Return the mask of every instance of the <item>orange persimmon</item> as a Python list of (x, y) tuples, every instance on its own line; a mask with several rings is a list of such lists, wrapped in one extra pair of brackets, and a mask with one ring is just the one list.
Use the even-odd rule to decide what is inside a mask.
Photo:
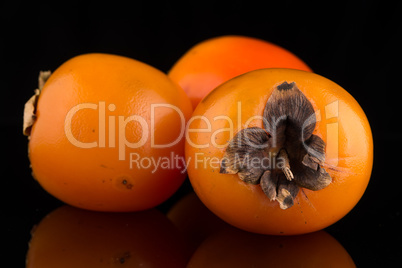
[(25, 134), (29, 135), (29, 157), (34, 177), (46, 191), (68, 204), (85, 209), (104, 211), (136, 211), (151, 208), (163, 202), (177, 190), (186, 177), (184, 165), (169, 163), (161, 167), (162, 161), (184, 157), (184, 136), (185, 123), (190, 117), (192, 112), (191, 103), (183, 90), (176, 85), (162, 72), (144, 63), (126, 57), (107, 54), (94, 53), (77, 56), (67, 61), (51, 74), (42, 73), (40, 81), (40, 91), (27, 103), (25, 113)]
[(232, 79), (217, 87), (198, 105), (188, 125), (186, 135), (186, 155), (190, 182), (202, 202), (214, 213), (228, 223), (241, 229), (257, 233), (293, 235), (317, 231), (334, 223), (347, 214), (357, 203), (364, 193), (370, 179), (373, 161), (373, 143), (371, 130), (365, 114), (355, 99), (345, 90), (337, 84), (317, 74), (298, 70), (286, 69), (262, 69), (249, 72)]
[(218, 85), (236, 76), (249, 71), (264, 68), (288, 68), (311, 71), (310, 67), (294, 54), (287, 50), (275, 44), (256, 38), (245, 36), (228, 35), (208, 39), (197, 44), (189, 50), (173, 65), (168, 74), (171, 79), (179, 84), (185, 91), (188, 94), (194, 109), (200, 101), (204, 97)]

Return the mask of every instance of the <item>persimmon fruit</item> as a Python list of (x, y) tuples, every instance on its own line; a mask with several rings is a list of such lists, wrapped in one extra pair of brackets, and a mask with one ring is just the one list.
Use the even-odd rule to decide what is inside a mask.
[(264, 68), (289, 68), (307, 71), (312, 71), (310, 67), (296, 55), (286, 49), (267, 41), (258, 38), (236, 35), (226, 35), (205, 40), (195, 45), (177, 60), (168, 73), (169, 77), (183, 88), (189, 97), (194, 108), (209, 92), (222, 83), (238, 75), (254, 70)]
[(28, 150), (33, 176), (45, 190), (67, 204), (86, 209), (104, 211), (134, 211), (147, 209), (156, 206), (170, 197), (180, 186), (186, 177), (185, 166), (181, 164), (165, 166), (161, 166), (163, 160), (174, 158), (182, 159), (184, 155), (184, 134), (185, 124), (192, 114), (191, 104), (184, 91), (169, 79), (167, 75), (153, 67), (136, 60), (116, 55), (94, 53), (77, 56), (65, 62), (51, 74), (42, 72), (40, 82), (40, 91), (26, 104), (24, 132), (29, 136)]
[(320, 230), (338, 221), (356, 205), (364, 193), (370, 179), (373, 161), (373, 143), (371, 129), (366, 116), (359, 104), (347, 91), (337, 84), (317, 74), (300, 70), (286, 69), (259, 69), (236, 77), (220, 85), (205, 97), (195, 110), (186, 130), (186, 157), (190, 182), (201, 201), (214, 213), (228, 223), (244, 230), (257, 233), (279, 235), (290, 235), (307, 233)]

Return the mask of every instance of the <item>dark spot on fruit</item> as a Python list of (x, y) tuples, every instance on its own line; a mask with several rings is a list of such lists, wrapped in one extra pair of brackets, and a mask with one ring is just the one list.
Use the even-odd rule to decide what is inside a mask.
[(131, 189), (132, 189), (134, 185), (133, 185), (131, 177), (127, 175), (123, 175), (115, 178), (115, 184), (117, 188), (122, 189), (126, 189), (124, 190)]
[(125, 187), (128, 189), (130, 189), (134, 186), (125, 179), (123, 179), (122, 184), (126, 186)]
[(122, 264), (126, 263), (129, 258), (131, 257), (131, 253), (130, 252), (126, 252), (122, 254), (123, 255), (115, 258), (116, 262)]

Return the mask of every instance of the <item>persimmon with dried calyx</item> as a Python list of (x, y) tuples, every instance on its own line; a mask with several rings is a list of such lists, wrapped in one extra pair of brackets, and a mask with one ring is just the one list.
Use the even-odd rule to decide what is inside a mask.
[(365, 114), (354, 98), (345, 90), (334, 82), (314, 73), (288, 69), (263, 69), (250, 72), (229, 80), (212, 91), (197, 107), (188, 125), (186, 144), (186, 157), (189, 164), (188, 171), (191, 184), (202, 202), (213, 212), (227, 222), (241, 229), (258, 233), (291, 235), (311, 232), (322, 229), (336, 222), (348, 213), (357, 203), (367, 187), (371, 173), (373, 158), (373, 146), (371, 130)]
[(24, 133), (29, 136), (28, 150), (33, 176), (46, 191), (67, 204), (91, 210), (108, 211), (135, 211), (147, 209), (158, 205), (170, 197), (180, 186), (186, 178), (184, 165), (172, 165), (160, 167), (162, 160), (173, 157), (184, 158), (184, 130), (186, 121), (190, 118), (192, 112), (191, 103), (183, 90), (172, 82), (164, 73), (151, 66), (133, 59), (115, 55), (94, 53), (77, 56), (65, 62), (52, 73), (41, 73), (39, 89), (25, 106)]
[(307, 71), (311, 71), (309, 66), (293, 53), (277, 45), (261, 39), (245, 36), (228, 35), (208, 39), (197, 44), (187, 51), (172, 67), (168, 73), (169, 77), (183, 88), (189, 97), (194, 109), (203, 98), (216, 87), (222, 83), (238, 75), (254, 70), (264, 68), (289, 68)]

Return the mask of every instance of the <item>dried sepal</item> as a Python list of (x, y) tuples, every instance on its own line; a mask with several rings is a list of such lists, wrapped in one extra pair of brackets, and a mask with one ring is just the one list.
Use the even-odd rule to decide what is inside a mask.
[(268, 170), (263, 173), (263, 174), (260, 181), (260, 185), (263, 191), (268, 198), (272, 201), (274, 201), (276, 199), (277, 193), (277, 187), (278, 177), (276, 173), (269, 170)]
[(37, 101), (39, 97), (40, 92), (39, 89), (36, 89), (33, 96), (26, 102), (24, 107), (23, 122), (23, 134), (27, 136), (30, 136), (30, 134), (32, 126), (36, 120), (36, 107)]
[(278, 179), (277, 197), (276, 199), (280, 205), (281, 209), (285, 209), (289, 208), (294, 205), (294, 200), (296, 197), (299, 191), (299, 187), (295, 182), (287, 180), (284, 176), (284, 175), (281, 174)]
[(277, 201), (282, 209), (286, 209), (294, 205), (294, 200), (299, 192), (299, 188), (297, 184), (292, 181), (290, 181), (285, 177), (283, 173), (268, 170), (264, 172), (263, 177), (262, 175), (260, 184), (263, 191), (268, 198), (272, 201)]
[(300, 175), (297, 176), (296, 183), (300, 186), (314, 191), (322, 189), (326, 187), (332, 182), (332, 178), (330, 176), (322, 166), (325, 160), (325, 142), (321, 138), (316, 135), (312, 135), (309, 140), (305, 142), (307, 154), (305, 154), (302, 160), (303, 167), (299, 173)]
[(265, 163), (266, 159), (264, 149), (267, 149), (268, 134), (263, 129), (255, 127), (240, 130), (231, 141), (226, 149), (225, 154), (221, 162), (221, 167), (220, 172), (226, 174), (234, 174), (238, 173), (239, 177), (244, 181), (253, 184), (258, 184), (263, 172), (268, 169), (268, 163)]
[(303, 157), (302, 164), (314, 170), (318, 170), (319, 164), (319, 160), (315, 158), (308, 154), (307, 154)]
[(38, 89), (41, 90), (42, 90), (43, 87), (45, 83), (49, 78), (51, 74), (51, 71), (47, 70), (49, 71), (40, 71), (38, 79)]
[(321, 165), (325, 162), (325, 147), (326, 147), (325, 143), (319, 136), (315, 135), (311, 135), (311, 136), (304, 144), (308, 154), (313, 158), (316, 159), (317, 163)]
[(295, 183), (301, 187), (311, 190), (315, 191), (320, 190), (328, 186), (332, 181), (332, 180), (331, 176), (327, 173), (325, 169), (318, 165), (316, 170), (311, 168), (307, 166), (304, 167), (301, 172), (296, 173), (294, 179)]
[(48, 78), (50, 77), (51, 73), (50, 71), (40, 71), (38, 79), (38, 87), (39, 88), (34, 91), (34, 95), (26, 102), (24, 107), (23, 124), (23, 134), (27, 136), (30, 136), (30, 134), (32, 126), (36, 120), (36, 107), (37, 103), (41, 90), (43, 87)]
[(221, 162), (221, 173), (232, 174), (238, 174), (239, 178), (245, 182), (253, 184), (260, 184), (262, 190), (271, 201), (277, 201), (282, 209), (292, 208), (295, 199), (301, 187), (316, 191), (325, 188), (331, 183), (332, 179), (322, 166), (325, 161), (325, 143), (319, 136), (312, 134), (316, 124), (315, 112), (312, 105), (302, 92), (298, 88), (295, 82), (284, 82), (275, 88), (267, 103), (263, 113), (265, 130), (260, 128), (248, 128), (237, 133), (226, 149), (225, 155)]
[(276, 88), (268, 100), (263, 113), (264, 121), (264, 126), (269, 134), (275, 139), (274, 142), (282, 148), (284, 139), (292, 141), (304, 141), (310, 138), (315, 127), (316, 120), (313, 106), (305, 96), (298, 88), (295, 82), (288, 83), (285, 81)]

